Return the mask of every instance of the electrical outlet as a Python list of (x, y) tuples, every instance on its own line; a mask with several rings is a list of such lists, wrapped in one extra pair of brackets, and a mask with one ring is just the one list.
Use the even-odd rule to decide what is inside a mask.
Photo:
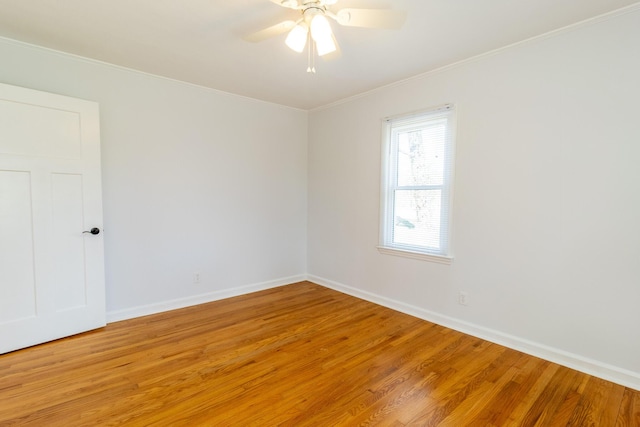
[(468, 293), (463, 291), (459, 291), (458, 294), (458, 303), (461, 305), (467, 306), (469, 302), (469, 297)]
[(200, 274), (199, 272), (195, 272), (193, 275), (193, 283), (195, 284), (199, 284), (201, 280)]

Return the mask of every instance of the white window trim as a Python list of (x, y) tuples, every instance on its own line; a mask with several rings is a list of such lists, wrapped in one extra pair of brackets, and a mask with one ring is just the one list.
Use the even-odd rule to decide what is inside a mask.
[(395, 119), (409, 119), (414, 116), (418, 116), (443, 111), (453, 110), (454, 106), (449, 104), (439, 106), (413, 113), (390, 117), (383, 119), (382, 127), (381, 182), (380, 225), (380, 231), (378, 251), (382, 254), (402, 257), (445, 264), (451, 264), (453, 259), (451, 247), (452, 212), (452, 201), (455, 133), (455, 115), (451, 117), (450, 130), (450, 142), (447, 146), (449, 161), (445, 163), (446, 167), (443, 189), (443, 199), (449, 200), (445, 213), (447, 220), (447, 228), (444, 232), (444, 243), (445, 253), (431, 253), (427, 250), (423, 251), (410, 246), (394, 245), (387, 244), (391, 239), (392, 228), (387, 225), (389, 216), (393, 216), (393, 196), (390, 192), (389, 174), (392, 169), (388, 166), (393, 160), (391, 150), (391, 122)]
[(377, 247), (379, 253), (385, 255), (390, 255), (413, 259), (433, 262), (443, 264), (450, 265), (453, 260), (452, 256), (439, 255), (400, 249), (394, 247), (382, 246)]

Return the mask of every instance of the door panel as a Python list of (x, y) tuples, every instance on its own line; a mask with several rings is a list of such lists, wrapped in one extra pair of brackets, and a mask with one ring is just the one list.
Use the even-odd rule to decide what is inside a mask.
[(33, 264), (34, 254), (31, 214), (30, 173), (22, 171), (0, 171), (0, 242), (6, 242), (0, 244), (0, 272), (2, 283), (0, 290), (0, 324), (6, 323), (16, 319), (22, 319), (35, 316), (36, 311), (35, 294), (35, 284)]
[(0, 353), (10, 351), (105, 325), (104, 267), (102, 235), (83, 234), (84, 230), (102, 226), (98, 105), (92, 102), (0, 84)]
[[(8, 154), (17, 154), (37, 156), (71, 158), (77, 159), (81, 157), (80, 117), (79, 112), (61, 110), (52, 105), (47, 106), (30, 104), (13, 100), (2, 99), (0, 103), (0, 152)], [(21, 138), (15, 138), (18, 134)], [(39, 123), (35, 127), (34, 123)]]
[(52, 211), (53, 219), (52, 254), (56, 268), (56, 281), (57, 285), (56, 300), (56, 307), (58, 311), (86, 306), (84, 236), (77, 231), (83, 229), (83, 217), (82, 176), (75, 174), (52, 174)]

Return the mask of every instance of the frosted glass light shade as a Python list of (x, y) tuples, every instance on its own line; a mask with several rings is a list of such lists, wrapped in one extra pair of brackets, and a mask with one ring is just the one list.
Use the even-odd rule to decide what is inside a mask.
[(332, 35), (332, 31), (330, 25), (328, 21), (324, 15), (315, 15), (311, 21), (310, 25), (312, 38), (316, 41), (328, 38)]
[(336, 45), (333, 39), (333, 36), (329, 36), (328, 38), (321, 40), (316, 41), (316, 49), (319, 57), (329, 53), (336, 51)]
[(309, 29), (306, 24), (302, 23), (295, 26), (289, 33), (285, 41), (286, 45), (293, 50), (300, 53), (303, 51), (307, 41), (307, 37)]
[(328, 53), (334, 52), (336, 48), (330, 24), (324, 15), (315, 15), (311, 21), (310, 27), (311, 35), (316, 44), (317, 51), (319, 56), (322, 56)]

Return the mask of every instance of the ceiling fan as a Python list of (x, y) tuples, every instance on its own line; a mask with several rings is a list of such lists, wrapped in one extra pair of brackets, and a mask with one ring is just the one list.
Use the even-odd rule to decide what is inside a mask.
[(404, 23), (407, 14), (402, 11), (378, 9), (367, 9), (345, 8), (334, 12), (329, 8), (336, 4), (338, 0), (271, 0), (272, 2), (289, 9), (299, 11), (302, 15), (297, 21), (286, 20), (243, 37), (248, 42), (258, 42), (288, 32), (285, 42), (288, 47), (297, 52), (301, 53), (308, 46), (309, 65), (306, 72), (315, 72), (315, 67), (313, 63), (314, 51), (320, 56), (334, 52), (339, 49), (328, 18), (343, 26), (389, 29), (399, 29)]

